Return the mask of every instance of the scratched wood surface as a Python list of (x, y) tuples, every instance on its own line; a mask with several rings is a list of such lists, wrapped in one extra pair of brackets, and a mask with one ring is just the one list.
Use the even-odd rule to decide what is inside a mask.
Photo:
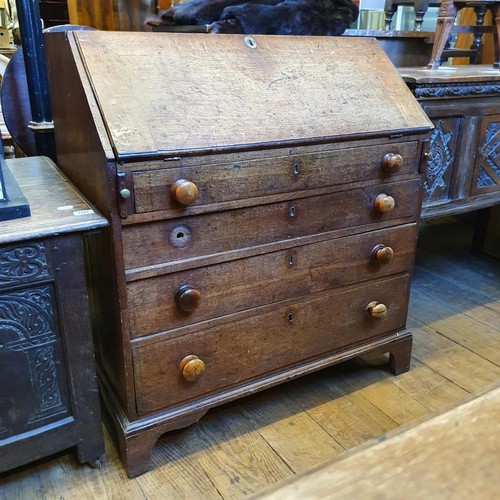
[(495, 498), (498, 493), (498, 483), (500, 476), (498, 461), (500, 450), (500, 422), (497, 417), (500, 410), (500, 386), (497, 385), (474, 399), (424, 421), (387, 434), (383, 439), (374, 440), (367, 446), (361, 446), (337, 460), (329, 461), (325, 464), (284, 481), (251, 498), (282, 500), (306, 498), (313, 499), (333, 498), (394, 499), (400, 498), (401, 490), (411, 491), (412, 498), (446, 498), (465, 499), (471, 496), (478, 498)]
[(387, 134), (430, 129), (430, 122), (375, 40), (340, 37), (254, 36), (249, 47), (243, 35), (214, 35), (175, 33), (135, 33), (88, 31), (78, 31), (73, 33), (118, 156), (122, 158), (140, 153), (174, 155), (188, 152), (220, 150), (266, 144), (282, 144), (318, 140)]
[(414, 346), (410, 372), (393, 377), (381, 363), (382, 359), (366, 359), (334, 367), (211, 411), (195, 425), (162, 437), (153, 451), (153, 470), (131, 480), (127, 479), (112, 441), (106, 433), (107, 451), (103, 467), (98, 471), (79, 464), (71, 452), (58, 455), (0, 476), (0, 498), (78, 499), (82, 498), (159, 499), (197, 496), (203, 498), (238, 498), (251, 494), (326, 461), (387, 432), (453, 406), (500, 380), (500, 262), (486, 257), (473, 257), (469, 252), (472, 236), (472, 216), (464, 216), (428, 221), (421, 227), (411, 296), (409, 325), (414, 335)]
[(7, 160), (6, 164), (30, 205), (32, 215), (29, 217), (0, 222), (0, 244), (52, 235), (56, 231), (61, 233), (78, 231), (91, 229), (107, 225), (107, 221), (94, 211), (92, 207), (76, 192), (74, 187), (63, 177), (64, 182), (60, 181), (62, 176), (51, 160), (45, 157), (29, 157)]

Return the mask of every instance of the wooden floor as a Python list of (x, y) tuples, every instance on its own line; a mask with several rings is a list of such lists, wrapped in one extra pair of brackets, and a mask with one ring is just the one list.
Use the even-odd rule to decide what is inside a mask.
[(411, 371), (397, 377), (392, 376), (381, 363), (383, 359), (356, 361), (328, 369), (212, 411), (196, 425), (163, 437), (154, 449), (152, 471), (132, 480), (127, 479), (117, 457), (116, 448), (106, 432), (107, 451), (103, 467), (99, 471), (79, 464), (71, 451), (61, 454), (0, 476), (0, 498), (5, 499), (112, 499), (240, 498), (333, 457), (385, 432), (434, 412), (449, 408), (469, 396), (500, 380), (500, 263), (486, 257), (473, 257), (469, 252), (472, 236), (472, 215), (430, 221), (422, 225), (412, 288), (409, 325), (414, 335), (414, 343)]

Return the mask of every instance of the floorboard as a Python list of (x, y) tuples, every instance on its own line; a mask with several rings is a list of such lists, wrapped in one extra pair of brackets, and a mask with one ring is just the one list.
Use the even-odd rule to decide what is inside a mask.
[(118, 458), (116, 447), (106, 431), (106, 457), (101, 470), (79, 465), (73, 453), (69, 451), (20, 468), (0, 476), (0, 499), (149, 499), (197, 497), (212, 499), (240, 498), (335, 457), (370, 439), (454, 405), (500, 380), (500, 262), (485, 256), (477, 257), (470, 255), (473, 231), (473, 215), (427, 220), (421, 228), (410, 302), (408, 326), (415, 336), (410, 371), (395, 378), (386, 368), (387, 357), (365, 358), (336, 366), (213, 410), (195, 425), (162, 437), (153, 451), (153, 470), (132, 480), (127, 478)]

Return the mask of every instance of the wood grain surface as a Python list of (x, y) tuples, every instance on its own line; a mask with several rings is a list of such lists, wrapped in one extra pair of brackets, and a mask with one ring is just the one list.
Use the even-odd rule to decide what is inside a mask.
[[(255, 198), (254, 203), (258, 203), (257, 198), (297, 190), (311, 189), (344, 184), (348, 178), (350, 182), (385, 179), (389, 180), (417, 172), (417, 166), (412, 163), (417, 154), (417, 142), (395, 144), (386, 144), (334, 150), (315, 154), (301, 154), (239, 161), (236, 157), (232, 163), (213, 164), (205, 165), (207, 158), (199, 159), (200, 164), (194, 167), (170, 168), (160, 165), (156, 171), (134, 172), (133, 177), (135, 200), (135, 211), (139, 213), (151, 211), (168, 210), (172, 217), (188, 213), (192, 210), (180, 210), (180, 206), (170, 194), (171, 186), (179, 179), (185, 179), (196, 184), (199, 192), (197, 200), (189, 206), (211, 205), (230, 201)], [(403, 158), (403, 165), (394, 173), (384, 171), (382, 167), (384, 155), (389, 152), (400, 154)]]
[(390, 62), (374, 40), (331, 37), (255, 36), (256, 48), (247, 46), (242, 35), (225, 35), (99, 32), (87, 31), (73, 33), (110, 134), (118, 157), (161, 154), (166, 155), (247, 147), (265, 144), (301, 143), (305, 141), (405, 133), (430, 130), (431, 124)]
[[(420, 181), (418, 179), (340, 192), (241, 209), (150, 223), (123, 227), (124, 254), (125, 268), (129, 269), (213, 255), (225, 252), (225, 260), (232, 258), (230, 251), (266, 245), (270, 251), (272, 243), (326, 233), (348, 227), (354, 234), (356, 226), (371, 225), (374, 230), (384, 224), (396, 225), (403, 218), (414, 220), (419, 207)], [(393, 196), (397, 204), (392, 212), (383, 214), (377, 213), (373, 206), (375, 198), (382, 193)]]
[[(128, 287), (128, 307), (132, 337), (148, 335), (236, 313), (243, 310), (306, 295), (328, 289), (399, 273), (411, 271), (413, 256), (413, 244), (416, 238), (416, 224), (410, 224), (395, 228), (373, 231), (359, 235), (295, 247), (291, 249), (155, 277), (129, 282)], [(201, 293), (200, 306), (188, 314), (179, 309), (174, 300), (175, 292), (187, 283)], [(383, 265), (372, 261), (372, 251), (377, 244), (389, 245), (396, 254), (391, 262)]]
[(106, 226), (108, 222), (96, 212), (81, 196), (72, 185), (57, 169), (54, 163), (46, 157), (29, 157), (7, 160), (7, 164), (29, 203), (31, 208), (31, 217), (0, 222), (0, 244), (37, 238), (58, 233), (74, 232)]
[(368, 499), (385, 498), (399, 498), (401, 489), (408, 488), (414, 498), (467, 498), (472, 495), (481, 498), (495, 498), (497, 494), (497, 484), (500, 479), (500, 470), (497, 465), (500, 452), (500, 423), (497, 417), (500, 410), (500, 387), (496, 386), (485, 393), (457, 407), (418, 424), (398, 430), (350, 452), (337, 460), (322, 465), (316, 469), (305, 472), (252, 498), (287, 499), (309, 498), (316, 499), (330, 497), (334, 487), (336, 498), (364, 498)]

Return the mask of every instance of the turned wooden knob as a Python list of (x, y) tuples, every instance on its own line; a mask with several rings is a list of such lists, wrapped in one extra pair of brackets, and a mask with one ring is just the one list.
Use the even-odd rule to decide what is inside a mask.
[(198, 195), (198, 190), (197, 186), (193, 183), (187, 180), (183, 179), (179, 179), (172, 185), (171, 190), (172, 196), (174, 200), (183, 205), (189, 205), (193, 203), (197, 199)]
[(191, 312), (195, 310), (199, 306), (201, 299), (201, 293), (197, 290), (188, 285), (183, 285), (177, 290), (175, 294), (174, 299), (177, 305), (182, 311), (187, 312)]
[(182, 359), (179, 365), (179, 369), (183, 377), (186, 381), (193, 382), (199, 379), (205, 370), (205, 364), (198, 356), (194, 355), (188, 355)]
[(400, 154), (394, 153), (388, 153), (383, 157), (382, 164), (382, 168), (384, 172), (390, 173), (394, 173), (398, 171), (402, 168), (403, 164), (403, 158)]
[(393, 197), (383, 193), (377, 196), (374, 201), (373, 205), (375, 210), (380, 213), (389, 213), (394, 209), (395, 205), (395, 201)]
[(372, 253), (372, 260), (380, 264), (386, 264), (392, 261), (394, 256), (394, 252), (392, 248), (388, 246), (382, 244), (378, 244), (373, 248)]
[(366, 314), (369, 318), (377, 320), (385, 318), (387, 315), (387, 307), (383, 304), (376, 301), (371, 301), (366, 307)]

